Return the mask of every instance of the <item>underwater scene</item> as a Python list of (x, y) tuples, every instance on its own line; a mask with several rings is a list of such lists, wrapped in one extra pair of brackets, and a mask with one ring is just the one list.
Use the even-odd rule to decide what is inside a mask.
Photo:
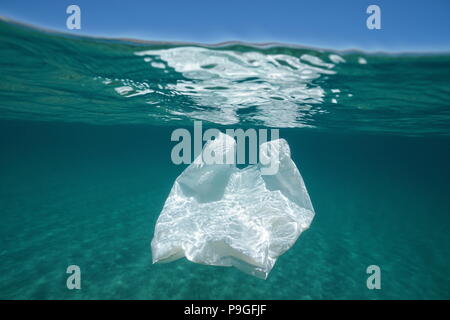
[[(450, 298), (450, 54), (395, 54), (329, 50), (279, 44), (258, 45), (236, 42), (208, 45), (84, 37), (46, 31), (0, 18), (0, 299), (446, 299)], [(173, 163), (171, 154), (176, 143), (170, 136), (181, 127), (193, 133), (195, 123), (200, 121), (205, 129), (278, 129), (280, 137), (289, 144), (291, 158), (301, 173), (315, 213), (314, 218), (291, 247), (278, 257), (265, 280), (248, 274), (235, 268), (194, 263), (183, 258), (169, 263), (153, 263), (151, 244), (158, 218), (176, 180), (189, 165)], [(78, 265), (81, 271), (81, 290), (68, 290), (66, 284), (69, 265)], [(377, 265), (381, 271), (381, 290), (369, 290), (367, 267)]]

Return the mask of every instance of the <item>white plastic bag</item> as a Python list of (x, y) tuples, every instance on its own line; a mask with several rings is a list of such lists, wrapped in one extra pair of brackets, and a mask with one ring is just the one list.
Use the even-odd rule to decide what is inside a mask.
[[(176, 180), (157, 221), (151, 246), (152, 250), (153, 262), (168, 262), (184, 257), (193, 262), (218, 266), (233, 266), (247, 273), (265, 279), (273, 267), (278, 257), (292, 246), (303, 231), (308, 228), (314, 216), (314, 210), (302, 178), (295, 164), (291, 159), (289, 146), (283, 138), (260, 144), (261, 150), (276, 146), (278, 170), (275, 175), (261, 175), (262, 164), (258, 164), (239, 169), (233, 164), (210, 164), (200, 163), (199, 158), (187, 167)], [(226, 157), (235, 152), (235, 139), (222, 133), (219, 137), (205, 145), (201, 157), (207, 151), (212, 151)]]

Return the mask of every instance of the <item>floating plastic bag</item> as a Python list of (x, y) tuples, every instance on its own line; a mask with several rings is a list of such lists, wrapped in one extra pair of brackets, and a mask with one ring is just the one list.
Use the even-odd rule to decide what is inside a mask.
[[(272, 175), (262, 175), (263, 165), (259, 163), (239, 170), (234, 164), (203, 164), (200, 157), (186, 168), (176, 180), (157, 221), (151, 246), (152, 250), (153, 262), (169, 262), (184, 257), (193, 262), (218, 266), (233, 266), (247, 273), (265, 279), (273, 267), (277, 258), (291, 247), (303, 231), (308, 228), (314, 216), (314, 210), (302, 178), (295, 164), (291, 159), (289, 146), (283, 138), (260, 144), (260, 157), (272, 150), (272, 160), (277, 161), (277, 173)], [(230, 136), (221, 133), (216, 139), (208, 142), (199, 157), (211, 154), (225, 158), (235, 155), (235, 140)]]

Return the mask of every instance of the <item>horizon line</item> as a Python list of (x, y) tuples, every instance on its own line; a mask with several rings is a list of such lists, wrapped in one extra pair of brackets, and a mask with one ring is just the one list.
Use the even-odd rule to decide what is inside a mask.
[(47, 27), (41, 26), (0, 15), (0, 21), (16, 25), (23, 28), (31, 29), (35, 31), (42, 32), (54, 35), (75, 38), (85, 38), (95, 40), (122, 42), (136, 44), (159, 44), (167, 45), (172, 44), (182, 46), (190, 45), (209, 48), (219, 48), (234, 45), (242, 45), (257, 48), (270, 48), (281, 47), (297, 49), (309, 49), (317, 51), (323, 51), (347, 54), (352, 53), (361, 53), (371, 55), (414, 55), (418, 54), (433, 55), (450, 54), (450, 49), (422, 50), (397, 50), (379, 49), (371, 50), (353, 47), (337, 49), (296, 43), (269, 41), (270, 42), (250, 42), (239, 40), (228, 40), (214, 43), (191, 41), (174, 41), (154, 40), (124, 37), (103, 36), (88, 34), (75, 34), (68, 31), (57, 30)]

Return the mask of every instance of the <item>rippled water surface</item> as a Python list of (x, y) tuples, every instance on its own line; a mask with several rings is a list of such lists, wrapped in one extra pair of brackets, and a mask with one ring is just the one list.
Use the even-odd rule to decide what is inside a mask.
[[(381, 299), (450, 299), (449, 257), (450, 229), (450, 54), (371, 54), (360, 52), (339, 52), (281, 45), (253, 45), (233, 43), (211, 46), (81, 38), (41, 31), (0, 20), (0, 299), (89, 299), (102, 298), (125, 299)], [(302, 173), (316, 212), (312, 225), (289, 251), (280, 257), (267, 280), (253, 278), (235, 269), (200, 265), (181, 260), (169, 264), (151, 265), (150, 243), (155, 223), (174, 180), (185, 167), (172, 164), (170, 159), (172, 130), (180, 127), (192, 130), (193, 120), (203, 120), (204, 127), (231, 128), (280, 128), (280, 136), (289, 142), (294, 160)], [(82, 290), (70, 292), (66, 287), (66, 267), (72, 264), (80, 265), (82, 272)], [(368, 290), (366, 268), (374, 263), (382, 269), (382, 290)]]
[(397, 133), (411, 135), (431, 133), (449, 135), (450, 55), (407, 55), (367, 54), (355, 52), (337, 52), (277, 45), (253, 46), (242, 44), (227, 44), (213, 47), (104, 40), (64, 36), (39, 32), (0, 21), (0, 52), (2, 72), (0, 118), (83, 122), (94, 124), (167, 124), (176, 125), (189, 124), (193, 118), (225, 125), (257, 125), (275, 127), (310, 127), (329, 130)]

